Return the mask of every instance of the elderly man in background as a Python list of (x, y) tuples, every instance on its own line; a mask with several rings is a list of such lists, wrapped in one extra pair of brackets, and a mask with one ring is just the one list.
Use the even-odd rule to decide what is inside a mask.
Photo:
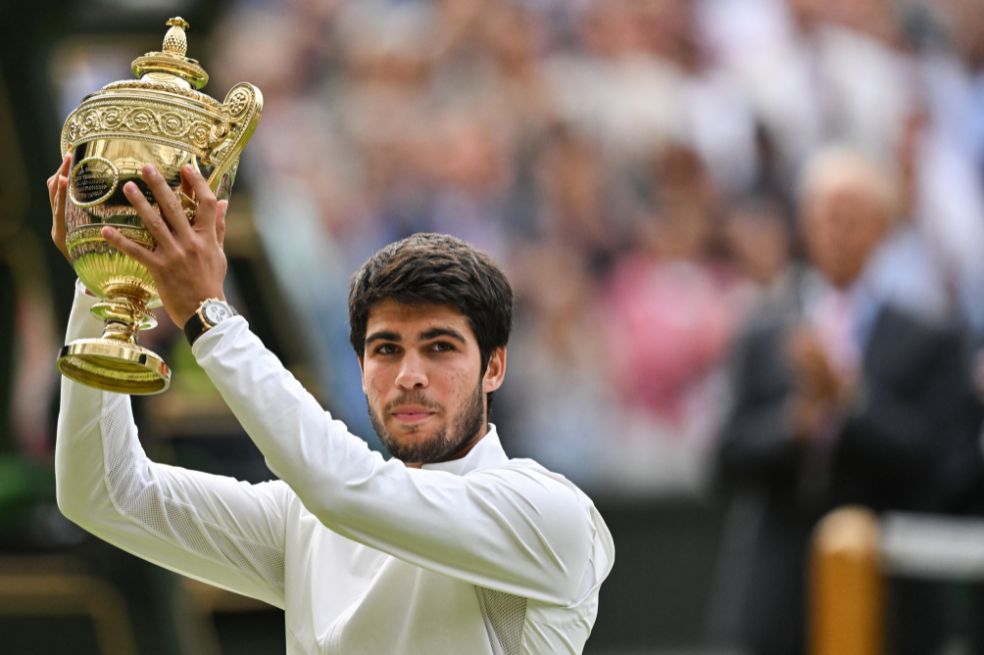
[[(733, 402), (720, 437), (718, 462), (721, 478), (734, 487), (733, 506), (747, 512), (743, 535), (729, 535), (753, 547), (730, 555), (748, 557), (742, 562), (731, 561), (736, 604), (745, 614), (731, 616), (740, 633), (735, 638), (756, 655), (788, 655), (804, 652), (806, 554), (812, 527), (825, 512), (843, 504), (858, 504), (876, 510), (956, 512), (965, 510), (980, 482), (981, 464), (976, 442), (981, 410), (971, 390), (964, 334), (954, 320), (943, 289), (906, 224), (897, 221), (899, 194), (890, 174), (857, 151), (840, 146), (819, 152), (808, 164), (800, 188), (797, 211), (810, 265), (789, 275), (788, 292), (750, 320), (732, 355)], [(897, 583), (889, 629), (892, 653), (935, 653), (941, 637), (939, 615), (924, 586)]]

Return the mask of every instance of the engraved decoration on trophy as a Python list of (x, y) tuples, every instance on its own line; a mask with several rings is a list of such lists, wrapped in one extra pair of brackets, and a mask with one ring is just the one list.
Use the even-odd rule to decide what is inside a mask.
[(113, 247), (99, 234), (102, 226), (109, 224), (150, 250), (156, 243), (121, 190), (126, 182), (134, 181), (153, 205), (155, 200), (139, 174), (143, 164), (155, 164), (182, 201), (190, 221), (194, 218), (195, 202), (180, 191), (180, 168), (188, 163), (200, 171), (220, 200), (229, 197), (241, 154), (256, 127), (262, 108), (262, 94), (253, 84), (240, 83), (231, 88), (222, 103), (199, 91), (208, 82), (208, 75), (196, 60), (186, 57), (188, 23), (177, 16), (168, 21), (162, 51), (148, 53), (132, 61), (132, 71), (138, 79), (114, 82), (85, 97), (65, 121), (61, 137), (62, 152), (72, 152), (66, 207), (67, 246), (74, 270), (85, 287), (100, 299), (91, 311), (105, 322), (101, 338), (78, 339), (62, 347), (57, 363), (58, 370), (69, 378), (100, 389), (131, 394), (151, 394), (163, 391), (169, 386), (171, 370), (160, 356), (137, 343), (138, 331), (157, 325), (150, 311), (162, 305), (152, 279), (145, 267)]

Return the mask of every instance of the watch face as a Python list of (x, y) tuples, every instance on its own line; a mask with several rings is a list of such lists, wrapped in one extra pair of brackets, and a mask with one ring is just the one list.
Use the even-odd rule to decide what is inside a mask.
[(202, 313), (208, 323), (215, 325), (233, 315), (233, 313), (227, 304), (217, 301), (205, 303)]

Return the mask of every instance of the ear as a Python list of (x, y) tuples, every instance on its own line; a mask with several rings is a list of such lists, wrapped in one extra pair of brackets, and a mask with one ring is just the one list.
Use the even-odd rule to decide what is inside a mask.
[(506, 347), (502, 346), (494, 349), (490, 355), (489, 362), (483, 377), (482, 384), (482, 389), (484, 393), (490, 393), (499, 389), (503, 383), (506, 371), (507, 355)]
[(367, 395), (366, 381), (365, 378), (364, 355), (358, 355), (357, 358), (360, 370), (360, 375), (363, 394)]

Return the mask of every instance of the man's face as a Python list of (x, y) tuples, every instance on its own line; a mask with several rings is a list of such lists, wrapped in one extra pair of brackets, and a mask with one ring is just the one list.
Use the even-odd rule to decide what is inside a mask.
[(844, 182), (818, 193), (815, 197), (807, 201), (804, 214), (803, 232), (810, 257), (816, 267), (837, 287), (847, 287), (855, 281), (863, 269), (871, 253), (882, 239), (890, 223), (890, 213), (874, 192), (864, 187), (861, 182)]
[(381, 440), (392, 455), (410, 465), (449, 460), (464, 455), (487, 430), (485, 394), (500, 388), (505, 371), (505, 348), (493, 351), (486, 373), (482, 374), (479, 346), (466, 317), (451, 306), (426, 304), (403, 304), (389, 299), (372, 306), (368, 316), (364, 354), (361, 361), (363, 389), (366, 395), (370, 418)]

